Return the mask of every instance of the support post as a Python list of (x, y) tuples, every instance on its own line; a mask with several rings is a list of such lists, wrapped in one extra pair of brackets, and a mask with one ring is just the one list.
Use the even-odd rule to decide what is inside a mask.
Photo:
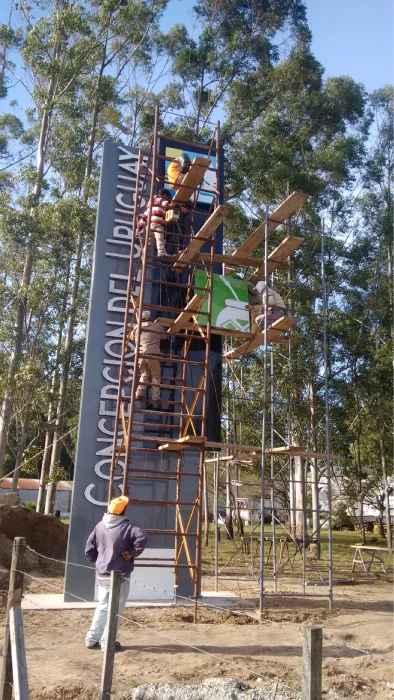
[(269, 219), (269, 212), (267, 204), (266, 209), (265, 235), (264, 248), (264, 276), (266, 285), (264, 292), (265, 299), (264, 304), (265, 311), (264, 316), (264, 369), (263, 392), (262, 438), (261, 471), (261, 486), (260, 509), (261, 516), (260, 529), (260, 578), (259, 607), (260, 615), (263, 611), (264, 605), (264, 502), (265, 480), (265, 458), (266, 436), (267, 414), (267, 389), (268, 357), (267, 335), (268, 321), (267, 317), (268, 309), (268, 241), (269, 229), (268, 225)]
[(332, 539), (332, 515), (331, 492), (331, 455), (330, 432), (330, 414), (329, 397), (328, 374), (328, 352), (327, 347), (328, 341), (327, 318), (327, 295), (325, 271), (325, 235), (324, 220), (322, 217), (321, 226), (321, 263), (322, 285), (322, 306), (323, 328), (323, 348), (324, 368), (325, 410), (326, 432), (326, 467), (327, 489), (327, 499), (328, 541), (328, 569), (329, 583), (328, 587), (329, 591), (329, 610), (331, 611), (333, 607), (333, 591), (332, 568), (333, 564)]
[(22, 617), (22, 613), (20, 605), (14, 605), (10, 611), (10, 636), (13, 676), (13, 682), (14, 696), (15, 700), (29, 700), (29, 693), (27, 668)]
[(322, 696), (322, 627), (306, 626), (303, 629), (303, 647), (302, 700), (321, 700)]
[(204, 505), (204, 547), (208, 546), (209, 542), (209, 512), (208, 493), (207, 470), (207, 466), (204, 460), (203, 471), (203, 483)]
[(102, 674), (100, 688), (99, 700), (110, 700), (111, 695), (113, 674), (116, 636), (117, 635), (119, 603), (121, 579), (121, 571), (111, 571), (107, 624), (106, 641), (103, 656)]
[(218, 592), (218, 529), (218, 502), (219, 480), (220, 452), (216, 452), (216, 460), (214, 468), (214, 512), (215, 534), (215, 555), (214, 559), (215, 571), (215, 592)]
[(23, 570), (26, 541), (25, 537), (14, 537), (12, 556), (9, 585), (3, 647), (3, 654), (0, 681), (0, 700), (11, 700), (13, 688), (13, 677), (10, 637), (10, 614), (11, 610), (15, 605), (20, 606), (22, 598), (23, 584)]

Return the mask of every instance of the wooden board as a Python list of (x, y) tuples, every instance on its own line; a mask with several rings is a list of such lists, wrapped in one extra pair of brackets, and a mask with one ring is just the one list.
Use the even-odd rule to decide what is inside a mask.
[[(297, 456), (305, 458), (321, 459), (326, 459), (326, 453), (321, 453), (313, 452), (304, 448), (297, 446), (280, 446), (282, 447), (268, 448), (265, 453), (271, 455), (286, 456)], [(341, 458), (337, 455), (331, 455), (329, 460), (337, 460)]]
[(163, 451), (173, 451), (175, 452), (180, 451), (186, 447), (192, 445), (200, 445), (205, 443), (206, 438), (201, 436), (186, 436), (186, 437), (175, 440), (163, 444), (158, 447), (158, 450)]
[(197, 233), (190, 241), (187, 247), (180, 255), (178, 259), (173, 266), (174, 269), (179, 269), (186, 266), (199, 252), (202, 247), (222, 222), (229, 212), (229, 207), (224, 205), (219, 205), (204, 223), (200, 230)]
[[(265, 335), (263, 333), (253, 337), (252, 339), (244, 343), (223, 355), (223, 359), (229, 360), (238, 358), (264, 344), (265, 342)], [(297, 319), (293, 317), (288, 317), (286, 316), (279, 319), (272, 324), (271, 328), (268, 329), (267, 340), (268, 343), (281, 341), (277, 337), (280, 333), (289, 329), (297, 323)], [(289, 340), (282, 339), (286, 342)]]
[(174, 332), (178, 331), (184, 327), (185, 322), (188, 322), (195, 312), (200, 310), (202, 305), (208, 297), (208, 294), (195, 294), (191, 300), (188, 303), (183, 311), (179, 315), (172, 323), (169, 330)]
[[(235, 330), (212, 326), (211, 329), (211, 334), (227, 337), (249, 340), (255, 338), (255, 334), (248, 332), (237, 331)], [(159, 317), (156, 320), (160, 325), (169, 327), (174, 323), (173, 319)], [(278, 338), (272, 338), (271, 342), (279, 344), (287, 344), (290, 342), (293, 346), (295, 341), (284, 338), (276, 337)], [(185, 322), (180, 330), (198, 330), (197, 325), (193, 322)], [(203, 331), (206, 330), (206, 324), (199, 324), (199, 326)], [(170, 327), (168, 333), (171, 333), (172, 329)]]
[[(265, 455), (269, 456), (273, 454), (279, 456), (305, 456), (318, 459), (324, 459), (325, 457), (321, 456), (321, 453), (315, 453), (298, 446), (282, 446), (284, 447), (270, 448), (266, 448)], [(250, 454), (257, 457), (261, 456), (262, 452), (261, 446), (251, 446), (238, 444), (234, 444), (210, 442), (206, 442), (205, 447), (206, 451), (223, 449), (224, 450), (230, 450), (233, 452), (242, 452)], [(339, 459), (339, 456), (332, 456), (331, 459)]]
[[(268, 257), (268, 274), (270, 274), (276, 269), (282, 266), (287, 257), (303, 244), (304, 240), (303, 238), (292, 236), (287, 236)], [(265, 270), (264, 261), (262, 261), (249, 279), (249, 282), (255, 283), (260, 280), (264, 280), (265, 276), (264, 274)]]
[(377, 547), (372, 546), (360, 545), (347, 545), (351, 548), (365, 550), (374, 550), (383, 551), (389, 553), (394, 553), (394, 549), (386, 547), (381, 547), (377, 546)]
[[(255, 267), (256, 265), (260, 265), (264, 262), (263, 258), (255, 258), (247, 256), (236, 256), (236, 258), (229, 254), (216, 254), (214, 256), (214, 262), (227, 265), (231, 263), (236, 259), (237, 267)], [(275, 262), (275, 266), (272, 262), (272, 269), (288, 269), (289, 265), (285, 262)], [(208, 253), (199, 252), (196, 256), (198, 260), (203, 260), (205, 261), (210, 260), (210, 254)], [(235, 268), (235, 265), (231, 266)]]
[(187, 172), (183, 181), (173, 198), (172, 201), (181, 205), (187, 203), (195, 190), (201, 183), (204, 177), (206, 170), (210, 167), (211, 163), (209, 158), (201, 156), (196, 156), (192, 162), (189, 171)]
[[(299, 192), (294, 192), (273, 211), (269, 218), (268, 225), (268, 232), (270, 233), (297, 211), (300, 206), (308, 199), (309, 195)], [(265, 220), (257, 228), (241, 245), (234, 253), (233, 256), (242, 255), (250, 255), (259, 245), (265, 235)]]

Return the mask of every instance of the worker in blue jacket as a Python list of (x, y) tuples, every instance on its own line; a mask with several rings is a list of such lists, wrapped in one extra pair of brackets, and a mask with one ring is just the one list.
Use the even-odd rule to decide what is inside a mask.
[[(142, 554), (148, 542), (148, 536), (146, 532), (130, 521), (125, 513), (130, 499), (126, 496), (121, 496), (110, 501), (108, 510), (88, 538), (85, 549), (85, 555), (90, 561), (95, 563), (99, 591), (98, 595), (98, 604), (94, 614), (90, 629), (86, 636), (86, 648), (93, 648), (99, 646), (104, 650), (106, 637), (106, 627), (108, 608), (110, 580), (110, 571), (121, 570), (122, 576), (118, 613), (120, 617), (124, 610), (128, 596), (130, 584), (129, 577), (134, 568), (134, 559)], [(120, 643), (116, 641), (116, 650), (120, 651), (121, 647)], [(118, 628), (120, 621), (118, 617)]]

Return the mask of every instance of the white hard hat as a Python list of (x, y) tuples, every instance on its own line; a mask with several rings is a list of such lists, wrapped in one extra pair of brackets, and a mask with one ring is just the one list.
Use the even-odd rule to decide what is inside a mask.
[(149, 310), (145, 310), (143, 311), (142, 312), (142, 320), (149, 320), (150, 318), (150, 312)]
[(256, 288), (259, 293), (261, 293), (265, 289), (266, 285), (267, 284), (263, 281), (259, 281), (258, 283), (257, 281)]

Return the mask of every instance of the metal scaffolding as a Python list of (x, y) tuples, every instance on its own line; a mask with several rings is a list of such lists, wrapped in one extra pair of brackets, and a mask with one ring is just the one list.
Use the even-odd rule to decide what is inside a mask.
[[(243, 357), (237, 359), (232, 347), (227, 354), (232, 357), (223, 376), (226, 383), (225, 395), (233, 398), (233, 426), (227, 409), (226, 416), (226, 430), (228, 438), (236, 439), (237, 433), (248, 430), (257, 433), (260, 425), (261, 435), (261, 459), (260, 506), (253, 509), (258, 518), (248, 538), (244, 537), (241, 550), (234, 544), (234, 552), (220, 571), (216, 540), (215, 541), (215, 583), (218, 591), (221, 572), (238, 557), (247, 573), (245, 579), (259, 581), (259, 608), (263, 611), (266, 598), (271, 596), (318, 597), (327, 598), (330, 610), (333, 603), (331, 503), (331, 461), (327, 358), (327, 307), (324, 238), (324, 225), (322, 221), (321, 236), (321, 286), (323, 338), (321, 351), (324, 382), (324, 417), (326, 441), (325, 450), (318, 453), (315, 420), (316, 407), (314, 394), (308, 398), (311, 417), (310, 437), (311, 448), (303, 448), (294, 441), (293, 418), (292, 411), (296, 403), (289, 398), (286, 416), (281, 415), (279, 421), (276, 409), (276, 383), (274, 343), (267, 343), (262, 347), (263, 381), (260, 401), (256, 399), (256, 409), (261, 408), (254, 425), (239, 420), (237, 410), (242, 403), (252, 401), (243, 385)], [(280, 581), (287, 567), (292, 573), (297, 556), (301, 562), (302, 592), (284, 593), (280, 591)], [(264, 257), (264, 278), (274, 287), (274, 274), (269, 271), (269, 222), (270, 217), (267, 208), (265, 224)], [(231, 464), (237, 476), (240, 468), (245, 475), (250, 468), (234, 454), (233, 460), (226, 465), (226, 482), (230, 479)], [(288, 348), (286, 376), (291, 379), (293, 375), (293, 342), (290, 336), (287, 341)], [(219, 485), (219, 461), (215, 471), (213, 502), (214, 512), (218, 513)], [(287, 307), (292, 308), (292, 283), (289, 257), (287, 263)], [(319, 585), (326, 589), (325, 593), (307, 592), (307, 584)], [(321, 542), (328, 542), (328, 551), (325, 560), (321, 559)], [(326, 503), (322, 505), (320, 491), (324, 482), (326, 489)], [(272, 592), (267, 591), (267, 581), (273, 581)], [(283, 490), (287, 491), (287, 504), (283, 498)], [(245, 486), (252, 485), (243, 482), (242, 475), (239, 482)], [(234, 453), (234, 444), (228, 452)]]
[[(153, 199), (157, 190), (168, 182), (161, 166), (168, 157), (159, 153), (158, 112), (156, 108), (154, 130), (150, 151), (140, 151), (137, 171), (136, 196), (131, 246), (139, 244), (140, 254), (130, 260), (111, 467), (109, 482), (109, 499), (113, 496), (116, 482), (122, 481), (122, 493), (130, 496), (130, 503), (141, 507), (167, 509), (174, 513), (173, 529), (154, 528), (147, 531), (152, 535), (175, 538), (175, 561), (139, 559), (139, 566), (171, 568), (175, 570), (175, 593), (180, 570), (189, 571), (196, 603), (200, 593), (201, 567), (202, 486), (206, 451), (214, 453), (215, 581), (218, 588), (218, 496), (220, 476), (220, 453), (227, 452), (252, 458), (261, 458), (259, 562), (259, 577), (254, 573), (256, 553), (252, 554), (250, 570), (260, 586), (260, 611), (267, 595), (278, 595), (278, 579), (285, 566), (300, 553), (303, 563), (303, 596), (306, 592), (306, 572), (309, 565), (323, 583), (324, 575), (306, 551), (309, 543), (320, 538), (321, 527), (318, 486), (320, 477), (317, 460), (325, 459), (328, 490), (330, 478), (330, 453), (327, 372), (327, 344), (324, 251), (324, 228), (322, 232), (322, 261), (327, 450), (325, 455), (292, 443), (290, 419), (287, 438), (278, 447), (275, 429), (275, 399), (274, 344), (288, 348), (288, 373), (291, 377), (292, 339), (282, 336), (298, 322), (293, 316), (284, 316), (268, 327), (266, 315), (262, 331), (246, 332), (212, 326), (213, 278), (215, 265), (223, 264), (223, 270), (254, 269), (249, 281), (268, 280), (275, 270), (289, 270), (289, 255), (304, 243), (302, 238), (289, 235), (269, 254), (269, 239), (271, 232), (290, 218), (308, 198), (306, 194), (294, 192), (270, 214), (267, 207), (265, 220), (231, 256), (215, 249), (215, 234), (229, 209), (220, 203), (220, 127), (218, 123), (210, 146), (197, 145), (205, 154), (194, 159), (189, 172), (172, 200), (189, 207), (188, 224), (168, 232), (172, 253), (168, 260), (156, 255), (151, 220)], [(237, 370), (242, 374), (243, 358), (259, 347), (263, 348), (264, 376), (260, 440), (258, 445), (242, 444), (246, 429), (228, 431), (226, 443), (207, 440), (207, 409), (209, 398), (211, 340), (214, 334), (225, 337), (227, 343), (223, 357), (226, 364), (227, 389), (238, 387)], [(150, 310), (176, 346), (160, 356), (162, 365), (160, 408), (138, 405), (136, 397), (143, 310)], [(285, 538), (279, 534), (279, 527), (284, 527), (278, 513), (276, 494), (278, 482), (285, 468), (289, 470), (290, 521)], [(136, 498), (136, 492), (143, 481), (166, 484), (166, 498)], [(198, 194), (204, 192), (203, 175), (208, 169), (214, 172), (210, 211), (199, 206)], [(326, 516), (329, 525), (328, 598), (332, 606), (331, 500), (329, 496)], [(267, 575), (266, 544), (273, 562), (274, 593), (263, 591)], [(144, 194), (149, 187), (149, 195), (145, 236), (137, 231), (137, 222), (145, 205)], [(164, 468), (148, 468), (149, 456), (153, 453), (171, 457)], [(184, 481), (195, 484), (195, 498), (184, 500)], [(185, 454), (196, 454), (196, 469), (185, 469)], [(195, 340), (203, 344), (202, 360), (192, 359)], [(305, 460), (312, 460), (314, 477), (308, 481)], [(251, 255), (264, 241), (264, 258), (256, 258)], [(195, 284), (198, 269), (206, 274), (203, 285)], [(306, 511), (313, 513), (312, 533), (307, 522)], [(271, 533), (267, 535), (265, 528), (266, 513), (271, 523)], [(216, 154), (215, 167), (211, 167), (210, 154)], [(314, 506), (306, 508), (310, 491)], [(201, 215), (206, 220), (198, 227), (195, 222)], [(131, 374), (129, 357), (133, 355), (133, 370)], [(265, 301), (268, 308), (268, 291), (266, 286)]]

